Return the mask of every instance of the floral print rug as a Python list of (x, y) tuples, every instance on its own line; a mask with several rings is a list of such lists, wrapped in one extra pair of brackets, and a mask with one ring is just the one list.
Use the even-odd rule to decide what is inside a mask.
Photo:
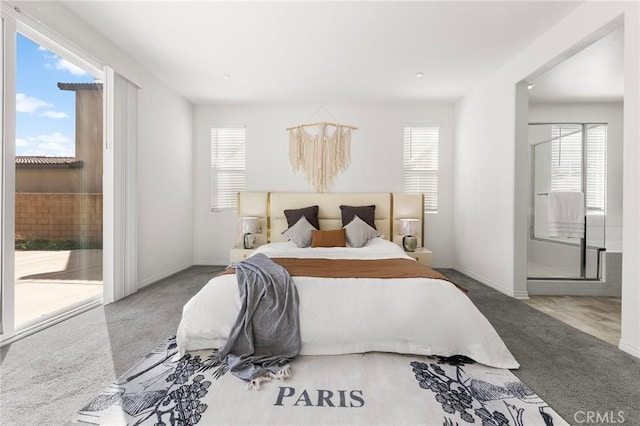
[(463, 356), (436, 357), (379, 353), (355, 354), (335, 356), (300, 356), (291, 363), (292, 377), (262, 383), (259, 389), (248, 389), (246, 383), (226, 371), (219, 361), (216, 350), (194, 352), (177, 361), (172, 361), (177, 349), (174, 336), (164, 342), (110, 386), (79, 410), (69, 424), (94, 425), (259, 425), (298, 425), (317, 424), (340, 425), (373, 425), (406, 424), (457, 426), (470, 425), (493, 426), (568, 425), (565, 421), (527, 386), (508, 370), (487, 367)]

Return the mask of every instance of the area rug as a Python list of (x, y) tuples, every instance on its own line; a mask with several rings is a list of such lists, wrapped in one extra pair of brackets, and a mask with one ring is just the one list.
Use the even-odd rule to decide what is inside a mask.
[(171, 360), (177, 351), (175, 337), (171, 337), (81, 409), (69, 424), (114, 425), (327, 425), (474, 425), (491, 426), (568, 425), (563, 419), (510, 371), (481, 365), (466, 357), (437, 357), (376, 353), (329, 356), (300, 356), (291, 363), (292, 376), (282, 380), (273, 380), (262, 384), (258, 390), (248, 389), (246, 383), (228, 372), (220, 364), (215, 350), (194, 352), (175, 362)]

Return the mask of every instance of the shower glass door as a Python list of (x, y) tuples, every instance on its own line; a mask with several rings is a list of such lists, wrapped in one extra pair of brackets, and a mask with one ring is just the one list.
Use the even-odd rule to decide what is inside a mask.
[[(530, 231), (528, 246), (528, 278), (533, 279), (600, 279), (600, 259), (605, 240), (606, 196), (606, 125), (577, 123), (529, 124), (529, 140), (532, 147), (532, 189)], [(564, 236), (550, 233), (548, 212), (549, 206), (549, 192), (576, 192), (585, 194), (584, 203), (586, 224), (584, 233), (579, 236)]]

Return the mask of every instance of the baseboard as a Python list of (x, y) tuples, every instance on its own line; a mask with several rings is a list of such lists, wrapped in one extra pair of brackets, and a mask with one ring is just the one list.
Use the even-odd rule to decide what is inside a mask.
[(513, 290), (514, 289), (507, 288), (485, 277), (479, 275), (469, 270), (458, 265), (455, 265), (453, 269), (470, 277), (498, 291), (511, 297), (524, 298), (529, 298), (525, 291), (525, 295), (520, 295), (520, 291), (517, 296)]
[(574, 281), (564, 280), (528, 280), (528, 291), (530, 295), (570, 296), (586, 296), (609, 297), (621, 297), (620, 287), (602, 282), (598, 281), (586, 281), (578, 280)]
[(529, 292), (527, 291), (515, 291), (513, 297), (519, 300), (525, 300), (530, 299)]
[(621, 339), (618, 346), (619, 349), (637, 358), (640, 358), (640, 347), (632, 345), (627, 343)]
[(180, 265), (169, 270), (153, 276), (147, 279), (138, 282), (138, 289), (142, 288), (177, 273), (182, 271), (192, 266), (193, 266), (194, 265), (191, 263)]
[(228, 258), (224, 258), (226, 259), (212, 259), (214, 260), (208, 259), (195, 259), (193, 265), (208, 266), (226, 266), (230, 263)]

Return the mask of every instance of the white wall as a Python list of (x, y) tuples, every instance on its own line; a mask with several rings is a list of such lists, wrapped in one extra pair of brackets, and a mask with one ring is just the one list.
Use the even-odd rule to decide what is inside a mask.
[(625, 44), (624, 48), (625, 62), (624, 128), (623, 191), (623, 225), (624, 231), (622, 245), (623, 257), (622, 280), (622, 316), (620, 348), (640, 358), (640, 285), (640, 217), (640, 162), (640, 126), (639, 122), (640, 110), (640, 5), (635, 3), (627, 8), (631, 11), (625, 14)]
[(505, 293), (517, 296), (526, 296), (526, 268), (522, 264), (526, 259), (526, 219), (528, 198), (520, 196), (528, 192), (528, 180), (522, 166), (527, 164), (526, 150), (521, 147), (528, 144), (526, 132), (528, 112), (522, 101), (526, 96), (521, 81), (541, 70), (551, 61), (560, 62), (565, 53), (620, 16), (625, 13), (625, 94), (624, 141), (625, 163), (624, 173), (623, 302), (622, 335), (620, 347), (640, 357), (640, 292), (637, 284), (640, 280), (640, 204), (640, 176), (637, 171), (640, 153), (638, 149), (639, 83), (638, 4), (629, 2), (585, 2), (497, 72), (475, 88), (455, 106), (456, 136), (454, 186), (454, 242), (456, 249), (456, 267)]
[(193, 106), (182, 98), (170, 90), (151, 75), (145, 77), (144, 86), (140, 91), (138, 113), (139, 126), (138, 157), (138, 279), (140, 286), (144, 286), (193, 264), (193, 152)]
[(468, 95), (456, 105), (456, 134), (454, 184), (454, 220), (455, 268), (507, 294), (514, 295), (513, 277), (514, 271), (513, 229), (514, 225), (514, 131), (515, 84), (495, 79), (485, 83)]
[(29, 16), (39, 20), (55, 34), (102, 65), (108, 65), (141, 87), (138, 93), (138, 232), (138, 286), (143, 286), (192, 264), (193, 255), (192, 235), (193, 167), (192, 144), (193, 107), (159, 80), (147, 69), (108, 41), (58, 2), (22, 2), (20, 6)]
[[(314, 192), (302, 175), (292, 173), (288, 158), (288, 133), (284, 128), (306, 122), (319, 106), (235, 106), (195, 107), (194, 192), (194, 258), (196, 264), (228, 264), (228, 250), (235, 242), (236, 232), (235, 213), (214, 213), (210, 211), (210, 128), (216, 124), (246, 124), (246, 190), (251, 191), (275, 191)], [(365, 105), (333, 106), (329, 105), (325, 107), (339, 122), (359, 127), (351, 135), (351, 163), (347, 170), (338, 176), (331, 192), (397, 192), (403, 190), (402, 162), (403, 127), (408, 124), (440, 124), (439, 175), (439, 210), (437, 214), (426, 214), (426, 244), (434, 253), (434, 266), (447, 267), (452, 266), (453, 248), (451, 239), (452, 221), (453, 107), (448, 105), (406, 105), (384, 106)], [(334, 120), (321, 111), (313, 120)]]
[(606, 103), (564, 103), (560, 104), (534, 103), (529, 105), (529, 122), (582, 123), (608, 123), (607, 136), (607, 190), (606, 247), (620, 249), (620, 243), (622, 239), (622, 213), (623, 205), (622, 201), (623, 161), (623, 102), (608, 102)]

